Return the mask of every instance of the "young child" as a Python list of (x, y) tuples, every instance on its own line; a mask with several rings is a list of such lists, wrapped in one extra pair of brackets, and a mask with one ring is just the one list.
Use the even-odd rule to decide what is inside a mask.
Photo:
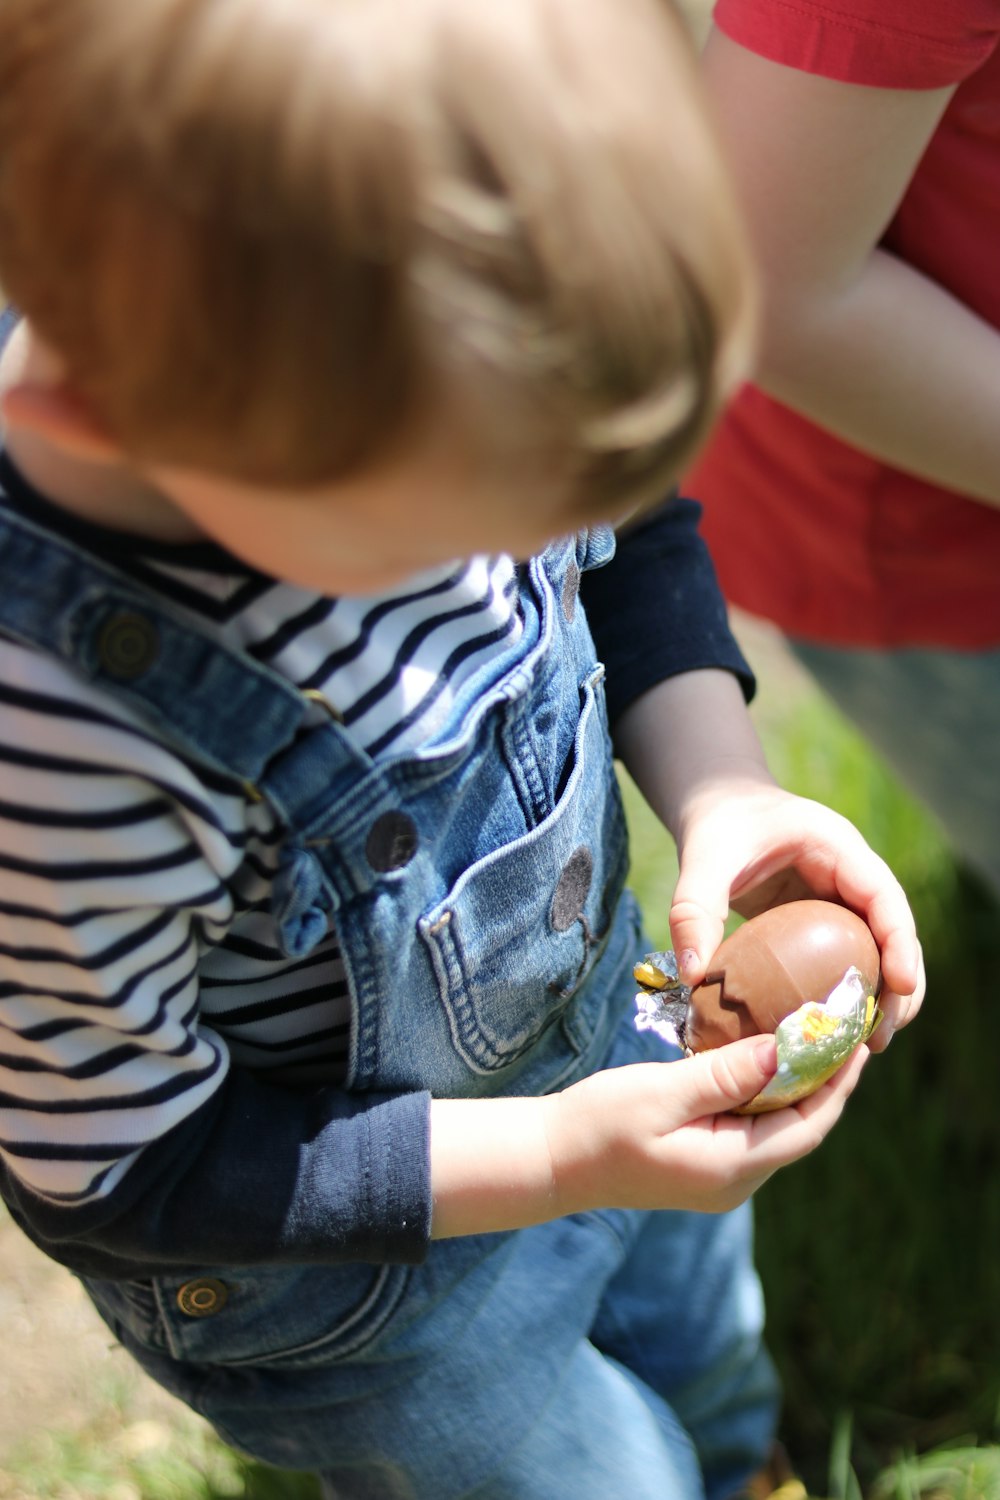
[(902, 891), (849, 824), (774, 787), (744, 710), (743, 673), (688, 506), (674, 502), (624, 533), (619, 559), (589, 579), (599, 657), (579, 594), (581, 574), (612, 556), (611, 520), (665, 492), (746, 363), (750, 297), (739, 235), (679, 28), (658, 1), (274, 0), (8, 0), (0, 10), (0, 281), (18, 309), (0, 364), (5, 430), (0, 513), (0, 1159), (9, 1211), (38, 1245), (78, 1273), (112, 1330), (150, 1373), (250, 1454), (321, 1474), (325, 1496), (363, 1500), (723, 1499), (737, 1491), (772, 1443), (775, 1402), (743, 1200), (777, 1168), (816, 1147), (843, 1108), (860, 1060), (800, 1108), (752, 1120), (728, 1114), (774, 1071), (773, 1043), (757, 1039), (666, 1067), (657, 1041), (633, 1028), (631, 966), (645, 945), (625, 882), (626, 843), (607, 730), (681, 850), (671, 930), (689, 978), (703, 972), (731, 902), (746, 913), (808, 890), (844, 901), (867, 917), (882, 947), (888, 1013), (900, 1025), (919, 1004), (919, 953)]

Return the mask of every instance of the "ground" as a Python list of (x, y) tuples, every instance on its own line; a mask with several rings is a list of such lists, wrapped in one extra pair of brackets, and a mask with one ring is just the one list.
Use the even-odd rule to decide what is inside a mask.
[(39, 1434), (55, 1430), (70, 1433), (91, 1425), (99, 1402), (125, 1399), (130, 1422), (153, 1421), (173, 1411), (176, 1404), (153, 1384), (116, 1345), (74, 1277), (42, 1255), (0, 1208), (0, 1326), (4, 1331), (4, 1352), (0, 1367), (0, 1483), (7, 1455)]

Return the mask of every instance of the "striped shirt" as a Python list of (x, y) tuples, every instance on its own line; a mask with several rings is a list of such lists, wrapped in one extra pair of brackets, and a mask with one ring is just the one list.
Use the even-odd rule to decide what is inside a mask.
[[(250, 800), (241, 782), (210, 771), (162, 743), (138, 714), (51, 657), (0, 636), (0, 1152), (13, 1175), (48, 1202), (77, 1206), (112, 1193), (147, 1145), (195, 1112), (219, 1087), (231, 1062), (293, 1084), (342, 1080), (350, 1045), (351, 1008), (334, 929), (303, 959), (283, 954), (269, 908), (280, 834), (268, 805)], [(113, 560), (138, 580), (200, 617), (217, 637), (334, 704), (360, 745), (376, 759), (417, 746), (432, 736), (470, 675), (520, 633), (515, 564), (505, 556), (438, 568), (381, 597), (330, 599), (251, 573), (213, 547), (124, 546), (118, 541)], [(40, 501), (6, 468), (4, 479), (14, 504), (39, 509)], [(91, 539), (110, 534), (86, 527)]]

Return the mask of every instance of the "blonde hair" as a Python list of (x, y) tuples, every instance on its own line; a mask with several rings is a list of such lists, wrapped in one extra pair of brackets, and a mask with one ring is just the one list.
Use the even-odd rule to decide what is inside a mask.
[(438, 397), (473, 394), (499, 430), (499, 451), (532, 450), (569, 466), (583, 508), (600, 511), (671, 482), (746, 366), (752, 297), (739, 224), (704, 109), (688, 36), (663, 0), (185, 0), (3, 0), (0, 4), (0, 284), (64, 361), (70, 381), (126, 451), (142, 461), (191, 467), (263, 483), (313, 484), (370, 464)]

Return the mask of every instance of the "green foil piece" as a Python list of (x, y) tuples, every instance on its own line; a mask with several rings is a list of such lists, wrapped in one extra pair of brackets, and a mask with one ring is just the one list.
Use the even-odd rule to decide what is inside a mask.
[(809, 1002), (787, 1016), (775, 1029), (778, 1068), (771, 1080), (739, 1113), (757, 1113), (781, 1108), (807, 1097), (836, 1073), (861, 1043), (869, 1038), (881, 1018), (873, 996), (867, 992), (859, 970), (851, 967), (824, 1002)]
[[(808, 1001), (781, 1021), (775, 1031), (778, 1069), (765, 1088), (735, 1113), (752, 1114), (781, 1109), (810, 1095), (838, 1071), (859, 1045), (870, 1037), (882, 1016), (872, 995), (868, 992), (858, 968), (850, 968), (824, 1001)], [(636, 1025), (642, 1029), (653, 1029), (669, 1043), (684, 1048), (684, 1018), (690, 991), (678, 981), (674, 955), (659, 952), (646, 957), (662, 971), (667, 984), (655, 991), (644, 984), (636, 996)]]

